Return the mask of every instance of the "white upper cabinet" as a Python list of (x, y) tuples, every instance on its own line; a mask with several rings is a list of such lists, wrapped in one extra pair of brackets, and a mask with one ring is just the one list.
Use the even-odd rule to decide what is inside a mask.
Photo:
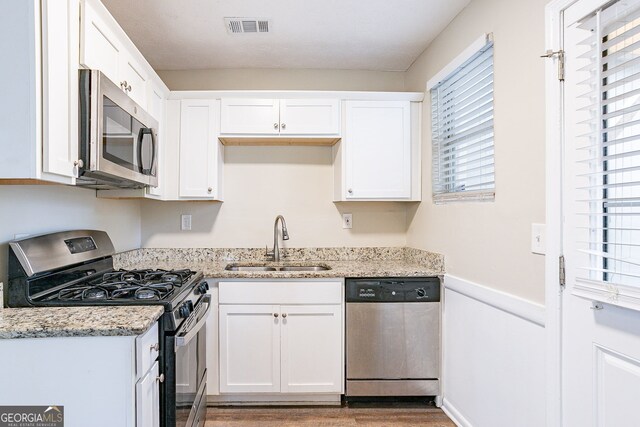
[(335, 99), (287, 99), (223, 98), (221, 104), (221, 135), (253, 136), (293, 136), (314, 137), (338, 136), (340, 132), (340, 101)]
[(71, 0), (44, 0), (40, 1), (9, 0), (3, 1), (0, 16), (0, 50), (4, 63), (0, 70), (0, 161), (0, 182), (5, 183), (40, 181), (74, 184), (77, 171), (75, 164), (78, 159), (78, 77), (77, 66), (78, 50), (77, 17), (79, 13), (78, 3)]
[(220, 105), (218, 100), (198, 100), (181, 100), (179, 155), (179, 191), (178, 195), (180, 199), (199, 199), (222, 200), (222, 165), (223, 155), (222, 146), (218, 139), (218, 121)]
[(135, 48), (126, 35), (99, 0), (83, 0), (80, 31), (80, 64), (87, 68), (100, 70), (111, 80), (120, 87), (137, 103), (143, 108), (147, 110), (147, 84), (151, 77), (150, 68), (139, 51)]
[(221, 99), (221, 109), (220, 134), (226, 134), (268, 135), (277, 135), (279, 132), (279, 100), (275, 99)]
[(282, 99), (280, 102), (280, 133), (284, 135), (340, 135), (340, 101), (333, 99)]
[(411, 201), (420, 199), (420, 169), (419, 130), (416, 126), (419, 121), (419, 105), (414, 106), (408, 101), (345, 101), (345, 112), (344, 136), (337, 149), (336, 180), (336, 200), (388, 200)]

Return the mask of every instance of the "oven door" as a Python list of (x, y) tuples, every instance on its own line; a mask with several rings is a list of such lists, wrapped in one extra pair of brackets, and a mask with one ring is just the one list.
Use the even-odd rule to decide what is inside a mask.
[[(133, 182), (143, 185), (157, 186), (157, 164), (158, 140), (157, 133), (158, 123), (126, 94), (123, 90), (97, 70), (83, 71), (90, 74), (90, 120), (89, 147), (88, 151), (89, 163), (83, 166), (91, 173), (99, 174)], [(85, 96), (81, 85), (81, 97)]]
[(176, 333), (174, 342), (175, 362), (175, 411), (176, 427), (204, 426), (206, 411), (206, 323), (211, 307), (211, 297), (208, 293), (200, 299), (191, 316), (187, 319)]

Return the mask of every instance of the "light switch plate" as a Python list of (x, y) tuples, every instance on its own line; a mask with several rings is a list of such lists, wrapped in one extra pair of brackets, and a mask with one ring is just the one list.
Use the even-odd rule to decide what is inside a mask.
[(188, 231), (192, 229), (192, 215), (190, 214), (183, 214), (185, 215), (181, 215), (181, 230), (184, 231)]
[(546, 225), (544, 224), (532, 223), (531, 228), (531, 252), (536, 254), (540, 254), (544, 255), (546, 252)]
[(346, 213), (342, 215), (343, 222), (342, 227), (344, 229), (352, 229), (353, 223), (353, 218), (351, 213)]

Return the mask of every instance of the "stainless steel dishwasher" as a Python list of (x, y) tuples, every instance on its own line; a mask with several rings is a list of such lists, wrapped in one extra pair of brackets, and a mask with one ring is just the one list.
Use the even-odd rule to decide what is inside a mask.
[(438, 278), (377, 278), (373, 279), (346, 279), (346, 396), (436, 396), (438, 402), (440, 393), (440, 282)]

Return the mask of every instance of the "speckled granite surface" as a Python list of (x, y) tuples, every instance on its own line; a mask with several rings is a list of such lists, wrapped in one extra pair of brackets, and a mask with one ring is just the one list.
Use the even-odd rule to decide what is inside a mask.
[[(434, 276), (444, 274), (444, 260), (443, 255), (412, 248), (397, 247), (373, 247), (369, 248), (289, 248), (285, 251), (287, 255), (284, 262), (276, 263), (265, 262), (264, 248), (197, 248), (157, 249), (151, 248), (135, 250), (118, 254), (114, 258), (114, 267), (127, 269), (147, 267), (171, 269), (176, 268), (189, 268), (203, 272), (207, 277), (220, 278), (316, 278), (339, 277), (373, 277)], [(251, 265), (290, 266), (309, 264), (327, 265), (331, 270), (314, 272), (249, 271), (226, 271), (225, 266), (230, 263), (239, 263)]]
[(164, 311), (163, 306), (113, 306), (91, 307), (61, 307), (5, 308), (0, 311), (0, 339), (62, 337), (111, 336), (134, 336), (142, 334), (147, 330), (157, 321)]

